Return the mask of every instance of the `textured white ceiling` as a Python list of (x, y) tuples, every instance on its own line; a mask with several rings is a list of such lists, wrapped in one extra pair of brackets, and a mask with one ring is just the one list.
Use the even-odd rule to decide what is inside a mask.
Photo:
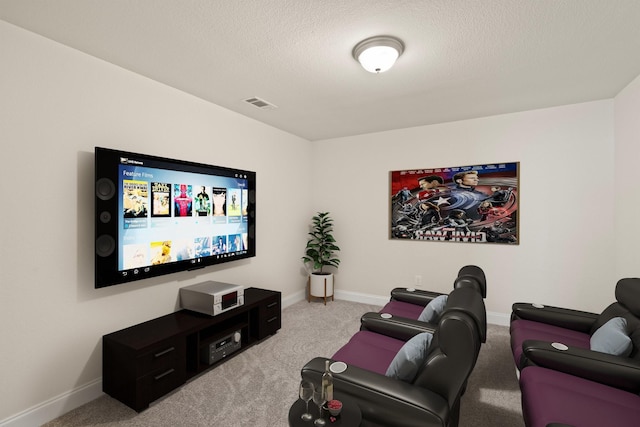
[[(0, 0), (0, 18), (59, 42), (247, 116), (308, 139), (316, 140), (611, 98), (640, 74), (640, 0), (201, 0)], [(351, 56), (352, 47), (363, 38), (386, 33), (403, 39), (407, 49), (390, 71), (377, 75), (365, 72)], [(280, 107), (262, 111), (242, 101), (257, 96)]]

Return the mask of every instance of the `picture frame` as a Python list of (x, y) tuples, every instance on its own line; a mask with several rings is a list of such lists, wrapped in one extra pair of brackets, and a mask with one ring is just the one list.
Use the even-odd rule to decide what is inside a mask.
[(390, 239), (401, 240), (442, 241), (481, 244), (497, 244), (518, 245), (520, 240), (519, 229), (519, 211), (520, 191), (519, 178), (520, 162), (509, 162), (461, 166), (399, 170), (390, 172)]

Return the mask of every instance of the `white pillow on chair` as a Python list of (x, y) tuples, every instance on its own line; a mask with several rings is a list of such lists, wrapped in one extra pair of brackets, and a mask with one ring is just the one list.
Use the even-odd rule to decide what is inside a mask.
[(594, 332), (590, 339), (590, 346), (591, 350), (624, 357), (628, 357), (633, 349), (632, 342), (626, 331), (627, 321), (622, 317), (614, 317), (608, 321)]
[(419, 321), (431, 323), (437, 323), (447, 303), (448, 295), (440, 295), (429, 302), (420, 315), (418, 319)]
[(425, 361), (433, 336), (434, 335), (428, 332), (424, 332), (416, 335), (404, 344), (392, 361), (387, 370), (385, 375), (389, 377), (408, 382), (412, 382), (418, 372), (419, 368)]

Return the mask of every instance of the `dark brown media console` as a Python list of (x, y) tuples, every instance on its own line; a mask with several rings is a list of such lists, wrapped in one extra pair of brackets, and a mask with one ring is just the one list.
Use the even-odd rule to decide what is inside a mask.
[(182, 385), (188, 380), (226, 360), (222, 359), (210, 364), (207, 355), (209, 345), (236, 331), (241, 331), (240, 348), (233, 354), (238, 354), (259, 341), (277, 332), (281, 327), (281, 292), (248, 287), (244, 292), (244, 305), (215, 316), (211, 316), (187, 310), (183, 310), (167, 315), (103, 336), (103, 391), (107, 394), (139, 412), (147, 408), (150, 403)]

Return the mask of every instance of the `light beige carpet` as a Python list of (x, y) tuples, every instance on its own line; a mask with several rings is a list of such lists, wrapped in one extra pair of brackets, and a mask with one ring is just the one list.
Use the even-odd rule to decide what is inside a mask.
[[(286, 426), (289, 407), (297, 398), (300, 370), (305, 363), (315, 356), (330, 356), (359, 330), (360, 318), (366, 311), (378, 311), (381, 307), (337, 300), (329, 303), (300, 301), (282, 311), (282, 329), (276, 334), (191, 381), (176, 391), (151, 405), (148, 409), (139, 414), (108, 396), (101, 397), (46, 424), (45, 427), (108, 426), (142, 426), (147, 427), (176, 426), (273, 427)], [(462, 402), (460, 427), (524, 427), (520, 407), (520, 396), (513, 363), (510, 357), (508, 328), (490, 325), (487, 342), (483, 347)]]

